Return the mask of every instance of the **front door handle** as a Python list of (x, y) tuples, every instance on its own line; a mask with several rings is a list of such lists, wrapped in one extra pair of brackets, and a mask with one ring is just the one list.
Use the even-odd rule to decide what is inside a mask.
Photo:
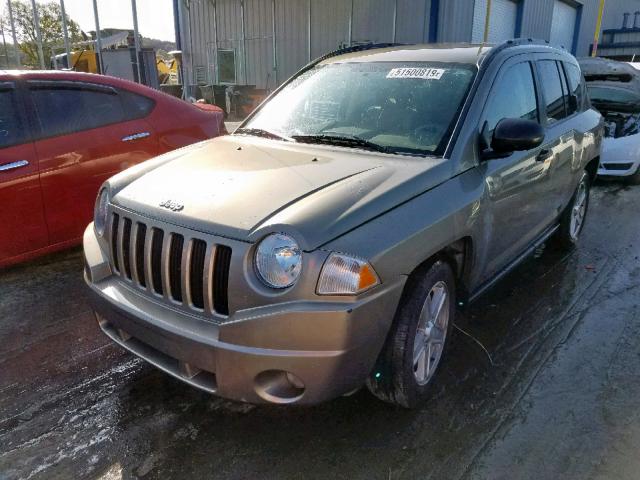
[(123, 142), (127, 142), (136, 140), (148, 137), (150, 136), (150, 132), (141, 132), (133, 134), (123, 137), (121, 141)]
[(29, 162), (26, 160), (21, 160), (17, 161), (7, 163), (1, 164), (0, 165), (0, 172), (4, 172), (24, 167), (29, 165)]
[(536, 162), (543, 162), (550, 158), (552, 155), (552, 151), (549, 149), (541, 149), (535, 158)]

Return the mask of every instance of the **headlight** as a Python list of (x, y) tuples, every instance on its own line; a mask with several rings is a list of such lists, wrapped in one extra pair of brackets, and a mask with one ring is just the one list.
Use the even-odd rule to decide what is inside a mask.
[(369, 263), (363, 260), (345, 255), (336, 253), (332, 253), (328, 258), (322, 268), (318, 284), (317, 291), (318, 295), (354, 295), (372, 287), (380, 283), (378, 276)]
[(285, 288), (294, 284), (299, 277), (302, 269), (302, 252), (294, 239), (284, 234), (270, 234), (261, 241), (256, 251), (255, 258), (255, 266), (260, 279), (268, 286), (274, 288)]
[(103, 236), (105, 229), (107, 221), (109, 197), (109, 192), (107, 188), (102, 188), (100, 192), (96, 201), (95, 207), (94, 218), (94, 225), (96, 232), (99, 236)]

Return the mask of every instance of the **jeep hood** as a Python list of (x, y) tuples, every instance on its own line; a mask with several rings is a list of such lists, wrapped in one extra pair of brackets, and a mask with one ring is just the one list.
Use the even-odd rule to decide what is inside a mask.
[(117, 176), (113, 203), (146, 216), (177, 225), (230, 238), (252, 242), (271, 232), (287, 232), (295, 236), (304, 250), (312, 250), (446, 180), (451, 176), (450, 163), (438, 158), (394, 156), (359, 150), (283, 142), (244, 136), (226, 136), (199, 144), (151, 161), (150, 165), (136, 167)]

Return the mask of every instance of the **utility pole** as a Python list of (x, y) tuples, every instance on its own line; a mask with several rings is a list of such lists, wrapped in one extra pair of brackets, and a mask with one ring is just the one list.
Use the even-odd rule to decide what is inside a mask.
[(61, 11), (62, 17), (62, 22), (64, 42), (67, 59), (67, 68), (71, 69), (73, 67), (71, 63), (72, 61), (70, 47), (69, 42), (67, 21), (64, 0), (60, 0)]
[(487, 0), (487, 5), (485, 21), (483, 40), (483, 44), (488, 42), (488, 38), (490, 26), (490, 20), (491, 4), (491, 0)]
[(598, 13), (594, 35), (594, 41), (592, 50), (591, 54), (592, 58), (597, 56), (597, 51), (600, 33), (605, 2), (605, 0), (600, 0), (599, 8)]
[(93, 5), (95, 22), (96, 32), (96, 46), (98, 59), (99, 73), (104, 74), (102, 55), (102, 46), (100, 32), (99, 15), (98, 11), (97, 0), (93, 0)]
[(37, 40), (38, 55), (41, 69), (44, 70), (45, 68), (45, 62), (43, 50), (42, 39), (40, 27), (40, 23), (39, 16), (36, 5), (35, 0), (31, 0), (32, 6), (32, 14), (36, 32)]
[(272, 40), (273, 60), (274, 82), (274, 91), (278, 84), (278, 67), (277, 44), (277, 39), (276, 16), (276, 0), (272, 0)]
[(21, 63), (19, 45), (17, 39), (13, 14), (11, 0), (7, 0), (8, 6), (9, 15), (10, 23), (11, 28), (15, 54), (16, 58), (16, 66), (21, 68)]
[(311, 0), (307, 0), (307, 20), (308, 24), (307, 35), (307, 42), (308, 40), (307, 46), (308, 60), (310, 63), (312, 52), (311, 53), (312, 46), (312, 9)]
[(140, 46), (138, 28), (138, 24), (137, 9), (136, 0), (131, 0), (133, 21), (134, 31), (134, 40), (136, 60), (136, 67), (137, 71), (138, 83), (143, 83), (142, 80), (140, 61)]
[(348, 47), (352, 46), (353, 36), (353, 21), (354, 5), (354, 1), (352, 0), (350, 2), (350, 10), (348, 22)]

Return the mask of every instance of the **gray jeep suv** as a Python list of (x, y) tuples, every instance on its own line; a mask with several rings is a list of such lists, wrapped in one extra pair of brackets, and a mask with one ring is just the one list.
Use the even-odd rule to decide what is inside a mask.
[(308, 65), (274, 93), (234, 134), (197, 144), (145, 162), (109, 179), (101, 190), (96, 203), (95, 220), (84, 233), (86, 276), (100, 328), (116, 343), (186, 383), (224, 397), (247, 402), (312, 404), (354, 391), (365, 384), (378, 398), (411, 408), (428, 396), (450, 338), (457, 305), (474, 299), (551, 236), (559, 246), (572, 247), (582, 229), (588, 205), (589, 186), (596, 173), (603, 127), (601, 115), (591, 108), (577, 61), (564, 51), (530, 41), (513, 41), (497, 46), (476, 45), (359, 47), (332, 53)]

